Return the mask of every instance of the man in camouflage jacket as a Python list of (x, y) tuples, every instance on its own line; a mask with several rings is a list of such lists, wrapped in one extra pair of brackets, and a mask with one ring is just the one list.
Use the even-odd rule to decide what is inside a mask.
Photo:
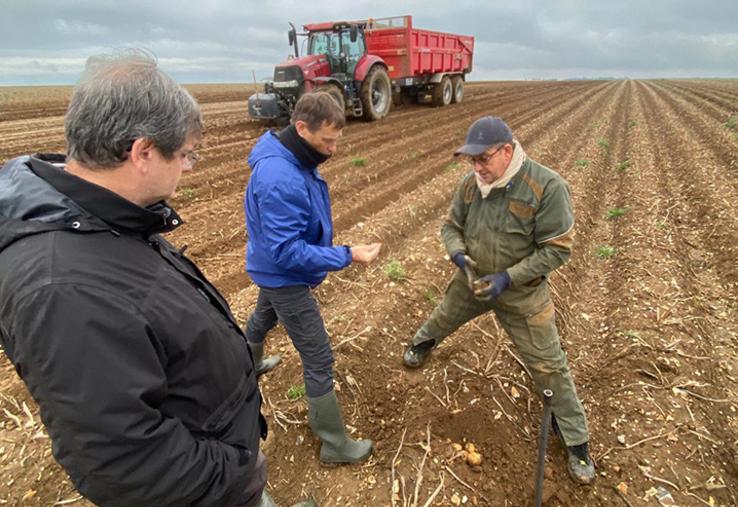
[(463, 178), (457, 188), (441, 233), (444, 244), (451, 258), (459, 268), (449, 285), (442, 300), (416, 334), (404, 355), (405, 366), (419, 368), (439, 343), (466, 322), (488, 311), (494, 311), (502, 326), (510, 336), (540, 391), (553, 390), (552, 408), (554, 428), (567, 446), (570, 473), (576, 481), (589, 485), (594, 479), (594, 466), (588, 452), (588, 435), (586, 415), (577, 395), (565, 354), (560, 345), (547, 278), (550, 273), (568, 260), (572, 249), (574, 221), (568, 186), (560, 175), (528, 158), (508, 126), (499, 118), (487, 116), (478, 120), (470, 127), (465, 144), (454, 154), (470, 156), (475, 170)]

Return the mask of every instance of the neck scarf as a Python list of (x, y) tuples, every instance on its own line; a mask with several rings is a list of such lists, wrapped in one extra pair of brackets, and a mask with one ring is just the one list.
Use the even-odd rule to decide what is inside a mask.
[(303, 167), (310, 168), (314, 168), (328, 160), (331, 155), (324, 155), (316, 150), (303, 138), (299, 135), (294, 125), (290, 125), (279, 133), (278, 137), (281, 143), (289, 150), (293, 153)]
[(512, 158), (507, 168), (501, 177), (491, 183), (488, 184), (481, 180), (479, 176), (475, 174), (477, 185), (482, 195), (482, 198), (486, 198), (492, 189), (505, 187), (520, 169), (527, 156), (518, 141), (514, 139), (514, 149)]

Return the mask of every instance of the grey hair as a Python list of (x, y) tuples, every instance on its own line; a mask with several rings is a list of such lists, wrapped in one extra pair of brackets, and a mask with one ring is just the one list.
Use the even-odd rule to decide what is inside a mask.
[(71, 101), (65, 117), (65, 133), (68, 145), (68, 157), (92, 168), (109, 169), (116, 168), (127, 159), (132, 142), (139, 138), (147, 138), (155, 145), (166, 159), (171, 159), (184, 144), (189, 136), (201, 137), (202, 121), (199, 106), (193, 97), (182, 87), (157, 67), (157, 62), (153, 54), (139, 49), (128, 49), (111, 54), (91, 56), (87, 61), (85, 71), (74, 89)]

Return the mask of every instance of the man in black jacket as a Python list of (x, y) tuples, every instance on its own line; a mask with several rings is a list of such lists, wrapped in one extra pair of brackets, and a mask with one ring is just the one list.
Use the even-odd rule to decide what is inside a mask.
[(173, 195), (182, 172), (192, 168), (201, 134), (201, 117), (198, 105), (188, 93), (157, 68), (156, 62), (144, 52), (131, 51), (117, 55), (91, 58), (81, 81), (75, 88), (65, 120), (68, 155), (31, 155), (9, 161), (0, 171), (0, 343), (37, 402), (52, 441), (52, 452), (83, 496), (102, 506), (242, 506), (271, 505), (265, 492), (266, 464), (258, 440), (266, 436), (266, 423), (260, 413), (261, 400), (251, 356), (242, 333), (224, 298), (191, 261), (159, 235), (180, 226), (181, 218), (163, 201)]

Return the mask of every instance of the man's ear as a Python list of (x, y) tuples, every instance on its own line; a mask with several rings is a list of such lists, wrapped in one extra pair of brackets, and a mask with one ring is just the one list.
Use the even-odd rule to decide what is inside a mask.
[(309, 130), (306, 122), (301, 120), (297, 120), (295, 123), (295, 127), (297, 132), (301, 137), (305, 137), (305, 134), (307, 134)]
[(136, 167), (145, 171), (148, 163), (154, 155), (153, 151), (155, 147), (154, 142), (147, 138), (137, 138), (134, 142), (131, 148), (130, 155), (130, 159)]
[(510, 144), (506, 144), (504, 147), (505, 157), (510, 159), (511, 160), (513, 156), (514, 150), (514, 146), (511, 142)]

